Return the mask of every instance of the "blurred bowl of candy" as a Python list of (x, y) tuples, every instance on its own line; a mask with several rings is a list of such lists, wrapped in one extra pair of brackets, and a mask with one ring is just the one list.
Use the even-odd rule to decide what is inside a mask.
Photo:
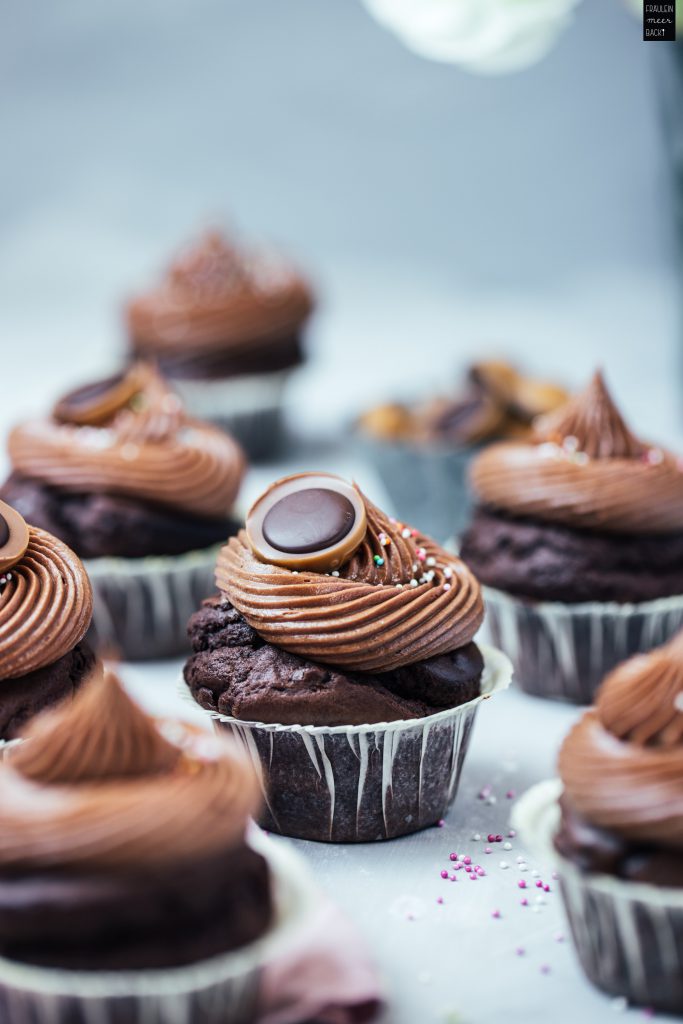
[(519, 439), (530, 435), (534, 419), (551, 411), (568, 400), (568, 392), (557, 384), (525, 375), (503, 360), (487, 360), (471, 364), (460, 388), (453, 394), (436, 395), (409, 404), (393, 402), (370, 408), (359, 417), (356, 426), (356, 438), (363, 455), (374, 468), (385, 486), (397, 517), (442, 542), (458, 537), (468, 523), (471, 505), (467, 476), (470, 460), (484, 445), (503, 439)]

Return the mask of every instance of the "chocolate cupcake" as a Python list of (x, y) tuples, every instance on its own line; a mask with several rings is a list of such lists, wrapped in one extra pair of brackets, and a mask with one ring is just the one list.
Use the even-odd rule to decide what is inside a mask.
[(220, 595), (210, 601), (190, 620), (189, 631), (195, 653), (185, 667), (185, 680), (196, 701), (214, 715), (218, 729), (226, 729), (240, 740), (263, 772), (266, 804), (262, 822), (272, 830), (307, 839), (354, 842), (389, 838), (421, 829), (441, 819), (453, 800), (479, 702), (510, 682), (509, 662), (498, 652), (472, 643), (484, 615), (478, 582), (460, 560), (414, 530), (386, 516), (349, 483), (328, 474), (302, 474), (273, 483), (249, 511), (245, 528), (220, 551), (216, 574)]
[(59, 536), (83, 558), (94, 589), (93, 639), (101, 647), (132, 659), (171, 656), (185, 651), (184, 630), (188, 615), (211, 590), (216, 546), (235, 529), (230, 513), (244, 472), (244, 458), (237, 444), (221, 430), (188, 417), (180, 401), (151, 367), (139, 363), (122, 375), (78, 389), (58, 401), (50, 417), (15, 426), (8, 439), (12, 474), (0, 490), (0, 497), (14, 505), (30, 522)]
[(73, 551), (51, 534), (26, 524), (17, 511), (0, 501), (0, 755), (18, 735), (28, 720), (43, 709), (72, 696), (95, 667), (95, 656), (84, 638), (92, 618), (92, 590), (84, 567)]
[(15, 1024), (63, 1024), (95, 1020), (104, 1024), (189, 1021), (206, 1024), (253, 1020), (259, 966), (268, 947), (266, 936), (283, 927), (276, 919), (269, 863), (247, 838), (248, 820), (259, 804), (259, 784), (249, 763), (224, 741), (177, 723), (158, 723), (147, 717), (126, 695), (111, 673), (87, 684), (72, 704), (35, 720), (24, 742), (0, 769), (0, 1017)]
[(225, 426), (239, 439), (252, 458), (271, 455), (282, 432), (281, 411), (283, 391), (291, 370), (304, 361), (303, 332), (313, 308), (312, 290), (300, 273), (274, 254), (237, 249), (217, 232), (209, 232), (172, 264), (160, 285), (128, 302), (126, 316), (132, 357), (153, 360), (173, 383), (192, 413)]
[(493, 637), (511, 655), (519, 684), (530, 693), (580, 703), (590, 702), (604, 674), (622, 660), (668, 639), (683, 624), (683, 474), (680, 461), (672, 454), (638, 439), (627, 427), (598, 372), (586, 389), (557, 413), (540, 421), (532, 441), (502, 443), (489, 447), (472, 463), (471, 480), (479, 504), (462, 542), (461, 555), (486, 585), (488, 621)]
[(534, 418), (551, 411), (568, 399), (567, 392), (556, 385), (524, 376), (507, 363), (495, 359), (474, 363), (469, 369), (463, 389), (456, 396), (437, 396), (412, 405), (394, 403), (369, 410), (359, 419), (358, 431), (363, 453), (375, 466), (399, 514), (442, 542), (458, 536), (469, 521), (471, 502), (467, 481), (467, 471), (473, 457), (484, 445), (503, 438), (528, 438)]
[(683, 633), (664, 646), (626, 661), (607, 676), (598, 693), (595, 707), (584, 714), (565, 740), (558, 757), (562, 788), (559, 803), (553, 784), (542, 784), (524, 798), (515, 818), (534, 844), (553, 838), (563, 896), (579, 958), (589, 979), (606, 992), (661, 1011), (679, 1014), (683, 1012), (683, 703)]

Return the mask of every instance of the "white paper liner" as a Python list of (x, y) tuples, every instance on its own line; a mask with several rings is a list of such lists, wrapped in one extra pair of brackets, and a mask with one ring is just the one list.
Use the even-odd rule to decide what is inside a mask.
[(670, 639), (683, 625), (683, 594), (641, 603), (590, 602), (573, 604), (534, 601), (515, 597), (489, 587), (484, 587), (487, 635), (508, 654), (513, 662), (516, 682), (528, 693), (579, 704), (590, 704), (605, 674), (622, 661), (637, 653), (646, 652)]
[(614, 876), (581, 872), (578, 867), (558, 853), (553, 844), (560, 820), (559, 797), (563, 789), (560, 780), (550, 780), (533, 786), (518, 802), (513, 811), (512, 822), (526, 846), (556, 868), (559, 874), (563, 899), (577, 953), (587, 976), (596, 986), (613, 995), (626, 997), (629, 1001), (667, 1012), (683, 1013), (683, 889), (662, 887), (620, 879)]
[(293, 369), (268, 373), (243, 375), (228, 378), (195, 380), (183, 378), (171, 379), (170, 383), (180, 396), (187, 410), (195, 417), (210, 421), (223, 428), (237, 439), (251, 458), (263, 458), (277, 451), (283, 430), (282, 413), (284, 390)]
[[(392, 838), (430, 826), (443, 817), (454, 800), (475, 717), (480, 703), (508, 687), (513, 669), (507, 656), (494, 648), (478, 644), (485, 660), (480, 695), (467, 703), (424, 718), (351, 726), (286, 725), (245, 721), (207, 711), (218, 730), (227, 730), (248, 754), (261, 778), (266, 809), (260, 823), (271, 830), (299, 838), (333, 842), (362, 842)], [(180, 688), (196, 709), (197, 705), (183, 680)]]
[(137, 1024), (246, 1024), (254, 1020), (260, 970), (286, 948), (311, 911), (317, 898), (317, 891), (301, 858), (282, 844), (275, 844), (255, 828), (248, 841), (268, 860), (273, 887), (275, 920), (265, 935), (242, 949), (193, 965), (161, 970), (98, 972), (43, 968), (0, 959), (0, 1020), (5, 1024)]
[(464, 448), (453, 448), (442, 445), (422, 445), (378, 440), (362, 435), (357, 438), (358, 452), (371, 463), (380, 477), (389, 495), (398, 518), (441, 542), (452, 536), (459, 536), (469, 523), (472, 503), (468, 482), (468, 469), (473, 457), (479, 449), (475, 446)]
[(190, 645), (187, 636), (187, 624), (190, 617), (215, 590), (214, 576), (216, 559), (220, 546), (213, 547), (176, 556), (151, 556), (144, 558), (109, 558), (87, 559), (83, 561), (93, 586), (93, 619), (88, 639), (98, 649), (107, 654), (116, 654), (128, 660), (172, 657), (188, 652)]
[(13, 749), (23, 742), (22, 738), (19, 737), (11, 740), (0, 739), (0, 763), (9, 757)]

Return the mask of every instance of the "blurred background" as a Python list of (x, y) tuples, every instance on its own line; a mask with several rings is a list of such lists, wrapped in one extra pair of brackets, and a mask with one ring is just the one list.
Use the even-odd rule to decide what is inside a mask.
[(671, 45), (642, 44), (640, 24), (619, 0), (594, 0), (579, 7), (572, 25), (546, 60), (515, 75), (479, 76), (411, 54), (352, 0), (153, 0), (100, 5), (74, 0), (49, 5), (29, 0), (14, 7), (0, 38), (0, 118), (3, 144), (1, 210), (0, 332), (5, 380), (0, 426), (45, 404), (59, 390), (114, 363), (124, 341), (120, 312), (122, 298), (153, 280), (177, 247), (208, 223), (233, 225), (248, 239), (272, 241), (297, 258), (318, 284), (322, 302), (310, 334), (310, 361), (291, 383), (290, 416), (299, 431), (332, 434), (371, 401), (420, 394), (458, 379), (459, 367), (483, 354), (509, 354), (532, 370), (579, 385), (599, 362), (640, 431), (667, 440), (680, 433), (677, 270), (661, 111)]

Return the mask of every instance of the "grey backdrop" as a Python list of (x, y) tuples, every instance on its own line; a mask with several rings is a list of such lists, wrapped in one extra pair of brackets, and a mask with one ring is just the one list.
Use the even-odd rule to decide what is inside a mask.
[[(669, 44), (643, 44), (638, 23), (617, 0), (585, 0), (572, 28), (545, 62), (513, 77), (480, 77), (415, 57), (375, 23), (355, 0), (121, 0), (108, 6), (73, 0), (52, 4), (29, 0), (6, 8), (0, 43), (1, 220), (0, 333), (5, 368), (21, 383), (4, 402), (3, 419), (42, 404), (54, 389), (111, 361), (122, 338), (117, 311), (121, 296), (157, 271), (177, 244), (212, 219), (233, 222), (246, 234), (286, 245), (316, 276), (324, 299), (312, 339), (313, 363), (292, 387), (294, 416), (304, 428), (331, 429), (376, 394), (406, 393), (454, 378), (459, 364), (478, 351), (509, 351), (578, 383), (599, 358), (631, 410), (655, 431), (676, 429), (674, 374), (677, 333), (667, 189), (654, 86), (655, 66)], [(643, 394), (644, 364), (658, 400)], [(30, 360), (30, 387), (21, 373)]]

